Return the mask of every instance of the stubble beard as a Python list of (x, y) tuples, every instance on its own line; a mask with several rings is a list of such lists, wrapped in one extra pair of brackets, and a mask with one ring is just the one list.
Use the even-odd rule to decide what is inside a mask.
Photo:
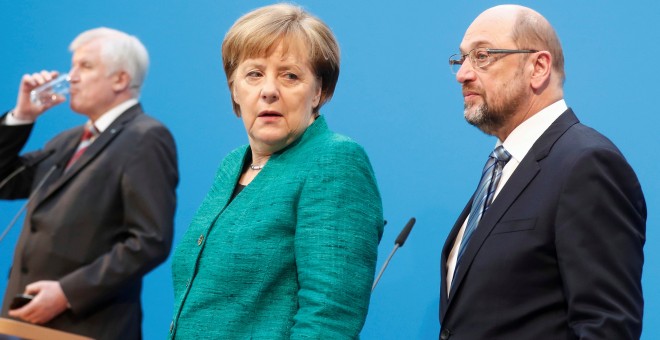
[(503, 125), (503, 118), (498, 111), (494, 111), (485, 103), (481, 104), (475, 105), (464, 104), (464, 117), (468, 123), (476, 127), (486, 134), (492, 135), (497, 129)]
[(504, 87), (502, 95), (502, 99), (499, 104), (489, 105), (486, 97), (482, 94), (483, 103), (469, 105), (465, 102), (464, 106), (464, 117), (468, 123), (476, 127), (486, 134), (493, 135), (507, 125), (511, 119), (516, 113), (524, 101), (525, 94), (524, 87), (521, 83), (514, 80), (511, 87)]

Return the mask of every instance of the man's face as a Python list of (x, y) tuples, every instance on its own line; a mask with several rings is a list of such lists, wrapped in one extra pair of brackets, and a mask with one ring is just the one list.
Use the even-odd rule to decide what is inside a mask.
[(70, 97), (70, 106), (73, 111), (83, 114), (94, 120), (113, 107), (116, 96), (117, 89), (118, 73), (108, 74), (108, 69), (101, 57), (101, 43), (98, 41), (92, 41), (81, 46), (74, 51), (72, 59), (72, 66), (70, 72), (70, 80), (71, 84)]
[[(473, 65), (468, 56), (456, 75), (458, 82), (462, 84), (462, 90), (464, 98), (464, 115), (466, 120), (486, 133), (493, 135), (512, 124), (515, 116), (526, 102), (528, 94), (528, 83), (524, 77), (522, 54), (493, 54), (492, 62), (482, 68)], [(460, 54), (466, 54), (476, 48), (507, 49), (519, 49), (510, 37), (514, 20), (505, 16), (483, 15), (476, 19), (468, 29), (460, 46)]]

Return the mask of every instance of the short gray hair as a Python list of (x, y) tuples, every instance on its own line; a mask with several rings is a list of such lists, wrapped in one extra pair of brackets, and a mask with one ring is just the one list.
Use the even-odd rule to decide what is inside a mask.
[(134, 36), (125, 33), (114, 29), (104, 27), (100, 27), (83, 32), (76, 37), (69, 46), (69, 50), (72, 52), (84, 45), (93, 41), (99, 41), (101, 44), (101, 58), (108, 68), (109, 75), (118, 71), (124, 71), (131, 77), (130, 90), (135, 98), (139, 97), (140, 91), (149, 66), (149, 57), (146, 49), (139, 39)]

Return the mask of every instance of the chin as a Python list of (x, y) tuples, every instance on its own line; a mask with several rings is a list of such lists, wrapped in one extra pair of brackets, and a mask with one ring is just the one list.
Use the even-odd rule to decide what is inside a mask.
[(256, 135), (251, 139), (255, 142), (264, 145), (274, 146), (287, 144), (286, 143), (286, 136), (276, 135)]
[(467, 122), (473, 125), (479, 125), (482, 120), (483, 122), (483, 112), (477, 108), (473, 107), (469, 107), (471, 108), (465, 108), (464, 111), (464, 117)]
[(88, 115), (84, 112), (86, 112), (85, 108), (72, 102), (70, 104), (70, 109), (74, 112), (85, 115)]

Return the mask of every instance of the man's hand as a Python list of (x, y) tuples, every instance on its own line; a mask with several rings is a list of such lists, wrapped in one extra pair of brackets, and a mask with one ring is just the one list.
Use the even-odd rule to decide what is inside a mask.
[(39, 115), (40, 115), (52, 106), (57, 105), (65, 101), (67, 98), (58, 96), (53, 102), (45, 105), (39, 105), (35, 104), (30, 101), (30, 92), (35, 88), (56, 78), (60, 74), (56, 71), (46, 71), (44, 70), (38, 73), (28, 74), (23, 75), (19, 88), (17, 103), (13, 111), (13, 114), (15, 118), (23, 120), (35, 121)]
[(31, 302), (20, 308), (8, 311), (10, 316), (21, 319), (28, 322), (36, 324), (42, 324), (49, 321), (67, 309), (68, 301), (62, 290), (58, 281), (38, 281), (28, 285), (25, 290), (25, 294), (29, 294), (35, 296)]

